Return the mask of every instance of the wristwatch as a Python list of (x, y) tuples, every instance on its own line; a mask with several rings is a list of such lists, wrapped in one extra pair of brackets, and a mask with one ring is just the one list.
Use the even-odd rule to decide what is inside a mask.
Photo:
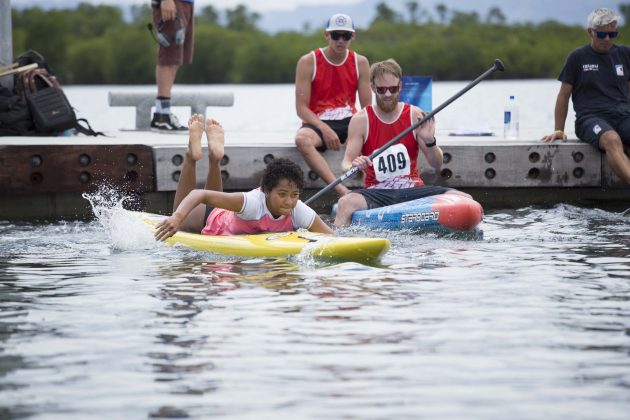
[(437, 142), (435, 136), (432, 143), (425, 143), (425, 145), (428, 149), (429, 148), (436, 146)]

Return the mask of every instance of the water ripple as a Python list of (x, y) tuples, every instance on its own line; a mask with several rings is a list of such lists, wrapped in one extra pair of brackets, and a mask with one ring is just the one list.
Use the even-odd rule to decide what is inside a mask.
[(112, 246), (118, 239), (97, 222), (0, 223), (0, 407), (0, 417), (70, 417), (137, 418), (141, 417), (308, 418), (414, 419), (419, 418), (578, 418), (625, 419), (630, 409), (630, 235), (627, 220), (611, 212), (562, 205), (547, 209), (528, 208), (487, 213), (478, 233), (466, 236), (441, 233), (383, 232), (393, 243), (391, 251), (374, 265), (325, 263), (302, 259), (237, 259), (178, 248), (155, 246), (132, 238), (123, 246)]

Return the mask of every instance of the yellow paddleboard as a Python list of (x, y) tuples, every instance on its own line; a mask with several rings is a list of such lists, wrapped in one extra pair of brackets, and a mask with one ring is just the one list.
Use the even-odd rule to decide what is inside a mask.
[[(303, 251), (315, 257), (348, 261), (363, 261), (377, 259), (390, 248), (390, 240), (382, 238), (341, 237), (311, 232), (284, 232), (247, 235), (217, 236), (205, 235), (179, 231), (164, 242), (170, 245), (180, 244), (194, 249), (222, 254), (247, 257), (280, 257), (298, 254)], [(153, 230), (166, 216), (148, 213), (137, 212), (141, 219)]]

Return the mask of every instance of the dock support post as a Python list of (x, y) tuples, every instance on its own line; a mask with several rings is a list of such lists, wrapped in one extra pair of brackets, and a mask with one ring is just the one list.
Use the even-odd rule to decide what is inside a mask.
[[(13, 61), (12, 32), (12, 25), (11, 2), (10, 0), (0, 0), (0, 66), (10, 65)], [(13, 76), (11, 75), (0, 78), (0, 85), (12, 89), (13, 87)]]

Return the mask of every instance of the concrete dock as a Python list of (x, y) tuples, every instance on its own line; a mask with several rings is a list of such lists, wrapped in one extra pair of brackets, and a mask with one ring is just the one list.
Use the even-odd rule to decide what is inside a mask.
[[(136, 206), (150, 212), (165, 213), (171, 212), (172, 202), (188, 139), (186, 135), (167, 135), (141, 131), (121, 131), (110, 137), (0, 137), (0, 219), (8, 220), (54, 218), (91, 218), (92, 211), (83, 193), (111, 187), (137, 197)], [(497, 137), (451, 137), (441, 134), (437, 139), (444, 152), (444, 165), (436, 172), (425, 162), (420, 162), (421, 174), (426, 183), (447, 186), (468, 192), (487, 209), (570, 203), (595, 207), (624, 209), (630, 207), (630, 188), (613, 174), (603, 155), (592, 147), (576, 140), (546, 144), (537, 139), (510, 141)], [(306, 175), (306, 186), (303, 197), (307, 197), (327, 185), (308, 168), (291, 140), (294, 133), (269, 133), (259, 136), (252, 133), (234, 133), (226, 132), (226, 153), (222, 165), (224, 189), (230, 191), (247, 190), (258, 186), (260, 175), (270, 158), (286, 157), (300, 164)], [(312, 205), (321, 213), (328, 213), (337, 195), (330, 193)], [(328, 151), (325, 156), (340, 176), (341, 153)], [(196, 167), (199, 181), (205, 180), (208, 162), (203, 158)], [(360, 179), (344, 183), (350, 187), (360, 187)]]

